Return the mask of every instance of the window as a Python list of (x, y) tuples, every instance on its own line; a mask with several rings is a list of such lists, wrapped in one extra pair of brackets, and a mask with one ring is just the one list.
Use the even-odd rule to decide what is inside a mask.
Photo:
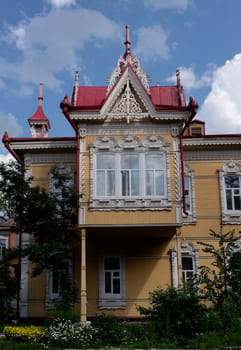
[(184, 187), (185, 203), (186, 207), (185, 209), (189, 214), (191, 211), (191, 206), (192, 208), (191, 199), (191, 177), (186, 175), (185, 177), (184, 175)]
[(8, 246), (8, 238), (6, 237), (0, 236), (0, 260), (3, 259), (4, 253)]
[(139, 154), (124, 154), (122, 155), (121, 156), (121, 195), (124, 196), (138, 196), (140, 193), (139, 187), (140, 179)]
[(241, 224), (241, 163), (231, 161), (223, 165), (219, 171), (220, 187), (221, 202), (222, 218), (222, 223), (233, 224)]
[(194, 180), (194, 172), (187, 163), (186, 165), (185, 163), (184, 171), (185, 175), (184, 176), (184, 197), (185, 201), (182, 205), (186, 204), (183, 212), (183, 219), (185, 223), (191, 223), (196, 222), (196, 210), (195, 201)]
[(169, 145), (162, 138), (153, 135), (142, 139), (132, 136), (126, 136), (118, 140), (111, 137), (104, 136), (97, 139), (93, 145), (90, 145), (90, 198), (89, 205), (91, 209), (100, 210), (127, 210), (131, 207), (132, 210), (139, 210), (145, 208), (145, 210), (171, 210), (170, 174), (168, 153)]
[[(96, 196), (103, 197), (109, 197), (113, 196), (122, 197), (135, 197), (139, 196), (144, 197), (162, 197), (166, 195), (166, 179), (165, 156), (163, 152), (154, 152), (145, 154), (143, 153), (125, 153), (113, 155), (99, 152), (96, 156)], [(143, 177), (142, 174), (146, 174)]]
[(185, 285), (188, 281), (192, 281), (194, 277), (195, 273), (194, 272), (194, 268), (193, 257), (191, 256), (182, 256), (182, 272), (183, 282)]
[(120, 287), (121, 283), (120, 278), (120, 259), (117, 257), (112, 257), (108, 258), (104, 258), (104, 284), (105, 294), (108, 295), (120, 295)]
[(148, 153), (146, 154), (145, 155), (145, 195), (150, 196), (164, 196), (165, 194), (165, 173), (164, 154), (162, 153)]
[(101, 258), (100, 271), (100, 289), (99, 304), (100, 308), (122, 308), (125, 306), (124, 283), (123, 262), (123, 258), (116, 256), (109, 256)]
[(115, 159), (114, 155), (108, 154), (98, 154), (98, 156), (96, 162), (96, 168), (97, 176), (96, 174), (97, 183), (96, 192), (97, 196), (113, 196), (115, 193)]
[[(173, 287), (178, 288), (181, 276), (182, 282), (185, 286), (185, 284), (195, 279), (198, 273), (198, 250), (193, 244), (188, 242), (181, 243), (181, 260), (179, 263), (179, 256), (177, 246), (175, 246), (170, 250), (171, 256), (172, 281)], [(180, 264), (182, 267), (181, 272), (179, 269)], [(182, 274), (180, 277), (180, 273)]]
[(225, 184), (226, 202), (226, 206), (227, 210), (241, 210), (241, 199), (240, 180), (240, 176), (234, 175), (227, 175), (225, 176), (224, 177)]

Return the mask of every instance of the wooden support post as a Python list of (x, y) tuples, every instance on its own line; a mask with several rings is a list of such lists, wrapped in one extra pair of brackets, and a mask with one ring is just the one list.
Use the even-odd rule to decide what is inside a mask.
[(86, 322), (87, 320), (87, 298), (86, 279), (86, 229), (83, 229), (82, 227), (81, 232), (81, 311), (80, 318), (81, 322)]

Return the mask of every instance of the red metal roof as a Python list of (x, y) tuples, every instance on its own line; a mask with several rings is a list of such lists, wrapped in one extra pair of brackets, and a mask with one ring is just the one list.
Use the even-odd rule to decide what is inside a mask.
[(48, 121), (48, 119), (44, 113), (41, 105), (40, 104), (37, 108), (37, 109), (34, 114), (30, 117), (29, 116), (28, 121)]
[(150, 87), (151, 100), (155, 107), (165, 106), (172, 107), (179, 107), (184, 106), (181, 104), (181, 100), (178, 87), (174, 86), (154, 86)]
[[(105, 101), (107, 97), (106, 93), (107, 93), (107, 86), (79, 86), (75, 106), (81, 109), (100, 109)], [(151, 86), (150, 89), (150, 98), (155, 108), (157, 109), (161, 107), (167, 107), (172, 108), (183, 107), (186, 105), (181, 102), (181, 100), (178, 87), (174, 86)]]
[(100, 108), (105, 100), (107, 96), (106, 97), (107, 87), (105, 86), (79, 86), (78, 89), (78, 93), (76, 101), (76, 106), (80, 107), (81, 108), (88, 108), (86, 107), (93, 108)]

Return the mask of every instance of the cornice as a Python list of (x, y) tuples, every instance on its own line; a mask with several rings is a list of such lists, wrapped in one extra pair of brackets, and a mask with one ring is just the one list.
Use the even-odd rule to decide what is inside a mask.
[[(141, 120), (145, 120), (149, 118), (150, 120), (161, 121), (176, 121), (186, 119), (190, 116), (188, 111), (162, 111), (158, 112), (158, 110), (156, 113), (152, 114), (147, 117), (147, 113), (143, 113), (143, 118), (138, 119)], [(108, 118), (109, 114), (109, 113), (102, 115), (98, 112), (92, 113), (94, 112), (88, 112), (76, 111), (74, 112), (70, 112), (71, 119), (76, 121), (83, 122), (90, 121), (103, 122)], [(126, 121), (123, 120), (123, 124), (124, 122), (126, 125)]]
[(188, 138), (190, 139), (183, 138), (183, 146), (186, 147), (201, 147), (214, 146), (218, 146), (223, 145), (221, 146), (234, 145), (241, 145), (241, 134), (240, 136), (226, 137), (215, 137), (215, 136), (212, 138)]
[(11, 147), (15, 150), (27, 150), (32, 149), (30, 150), (49, 149), (67, 149), (65, 148), (75, 149), (76, 147), (76, 141), (74, 140), (45, 140), (47, 141), (40, 140), (36, 141), (36, 140), (29, 141), (23, 140), (19, 140), (15, 141), (10, 141)]

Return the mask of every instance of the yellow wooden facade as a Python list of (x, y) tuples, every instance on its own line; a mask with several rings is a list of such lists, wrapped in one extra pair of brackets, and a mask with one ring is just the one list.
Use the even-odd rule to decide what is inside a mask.
[[(77, 175), (78, 192), (83, 193), (80, 203), (78, 222), (81, 239), (79, 245), (74, 247), (73, 277), (79, 289), (79, 301), (75, 306), (83, 320), (104, 312), (119, 317), (134, 318), (139, 317), (136, 305), (147, 306), (149, 302), (149, 293), (158, 287), (179, 286), (198, 273), (198, 266), (210, 263), (210, 258), (204, 255), (197, 241), (210, 242), (209, 229), (226, 232), (231, 229), (239, 230), (241, 219), (241, 209), (237, 203), (227, 204), (225, 181), (225, 176), (240, 181), (241, 171), (241, 159), (240, 155), (241, 135), (205, 135), (205, 124), (194, 119), (198, 107), (193, 99), (185, 103), (179, 75), (177, 71), (177, 85), (172, 88), (181, 101), (178, 105), (156, 104), (151, 94), (157, 91), (165, 95), (166, 90), (157, 88), (148, 91), (146, 76), (139, 76), (126, 40), (126, 51), (117, 67), (116, 75), (106, 88), (105, 101), (99, 106), (80, 106), (81, 95), (87, 91), (86, 100), (89, 92), (79, 85), (77, 74), (71, 103), (66, 96), (61, 103), (62, 112), (73, 127), (73, 138), (52, 138), (43, 133), (42, 138), (33, 135), (32, 139), (12, 139), (6, 136), (4, 142), (15, 157), (25, 163), (29, 172), (34, 178), (34, 184), (49, 188), (49, 170), (54, 165), (65, 167)], [(52, 306), (48, 273), (30, 279), (31, 266), (24, 260), (23, 276), (25, 283), (22, 290), (22, 317), (43, 317)], [(40, 122), (32, 121), (32, 127), (39, 127)], [(132, 167), (134, 158), (138, 163), (139, 168)], [(123, 160), (131, 164), (126, 170)], [(163, 192), (158, 189), (158, 180), (163, 188)], [(152, 159), (150, 168), (148, 168), (148, 159)], [(240, 192), (235, 198), (240, 201)], [(112, 165), (102, 165), (111, 161)]]

